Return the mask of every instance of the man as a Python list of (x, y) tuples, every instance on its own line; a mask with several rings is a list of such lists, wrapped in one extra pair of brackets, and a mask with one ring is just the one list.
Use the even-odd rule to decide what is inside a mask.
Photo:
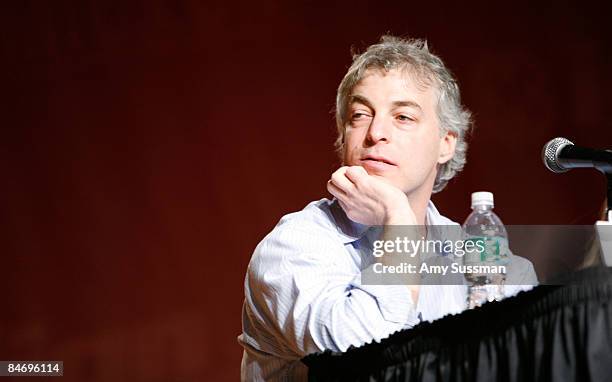
[[(439, 214), (430, 199), (432, 193), (440, 191), (464, 166), (467, 148), (465, 138), (470, 125), (470, 113), (461, 106), (458, 86), (441, 60), (430, 52), (424, 41), (386, 36), (356, 57), (338, 88), (336, 107), (338, 134), (336, 145), (344, 166), (333, 173), (326, 187), (335, 199), (315, 201), (299, 212), (286, 215), (256, 248), (247, 271), (243, 312), (243, 332), (238, 340), (245, 349), (242, 364), (242, 380), (286, 380), (305, 379), (307, 370), (299, 360), (307, 354), (324, 350), (344, 351), (351, 345), (358, 346), (385, 338), (396, 331), (412, 327), (422, 320), (431, 320), (465, 309), (465, 287), (456, 285), (421, 287), (408, 277), (403, 285), (367, 285), (361, 282), (361, 271), (372, 266), (372, 240), (394, 237), (389, 227), (457, 224)], [(533, 270), (529, 262), (525, 278), (532, 278)], [(385, 226), (381, 233), (371, 226)]]

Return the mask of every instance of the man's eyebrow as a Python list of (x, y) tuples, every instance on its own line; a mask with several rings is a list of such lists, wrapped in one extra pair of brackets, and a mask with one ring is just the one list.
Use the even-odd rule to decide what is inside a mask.
[(422, 109), (420, 105), (417, 103), (413, 101), (405, 100), (407, 101), (394, 101), (393, 104), (396, 107), (412, 107), (420, 110)]
[[(356, 102), (360, 103), (372, 109), (373, 109), (372, 103), (364, 96), (356, 94), (349, 95), (349, 105)], [(391, 104), (395, 107), (412, 107), (417, 109), (422, 110), (421, 106), (417, 103), (413, 101), (407, 100), (403, 100), (401, 101), (395, 101)]]
[(355, 103), (355, 102), (360, 103), (372, 109), (373, 109), (372, 103), (365, 97), (357, 94), (351, 94), (349, 97), (349, 105)]

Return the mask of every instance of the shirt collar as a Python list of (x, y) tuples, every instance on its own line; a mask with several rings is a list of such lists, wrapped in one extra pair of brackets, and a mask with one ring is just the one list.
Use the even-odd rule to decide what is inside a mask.
[(344, 211), (335, 197), (330, 204), (330, 211), (335, 221), (339, 236), (340, 236), (344, 245), (361, 239), (371, 227), (351, 220)]

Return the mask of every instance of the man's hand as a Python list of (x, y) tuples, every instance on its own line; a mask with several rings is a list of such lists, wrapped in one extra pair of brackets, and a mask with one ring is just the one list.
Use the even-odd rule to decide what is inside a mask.
[[(406, 196), (401, 190), (383, 180), (369, 175), (363, 167), (359, 166), (350, 167), (342, 167), (334, 172), (327, 186), (328, 191), (338, 199), (341, 206), (350, 219), (359, 223), (367, 225), (385, 225), (381, 240), (393, 240), (397, 237), (406, 235), (405, 226), (412, 226), (418, 223)], [(420, 276), (413, 274), (399, 275), (410, 292), (414, 305), (418, 301), (420, 286)], [(392, 253), (388, 253), (375, 260), (385, 265), (396, 265), (402, 257)], [(408, 262), (418, 267), (420, 263), (420, 256), (404, 259)], [(410, 231), (408, 236), (418, 240), (420, 233), (417, 226), (417, 231)], [(393, 228), (400, 225), (399, 230)]]
[(398, 188), (382, 180), (368, 174), (362, 166), (344, 166), (334, 172), (327, 184), (328, 191), (337, 198), (341, 206), (349, 218), (354, 221), (366, 225), (417, 225), (416, 218), (405, 194)]

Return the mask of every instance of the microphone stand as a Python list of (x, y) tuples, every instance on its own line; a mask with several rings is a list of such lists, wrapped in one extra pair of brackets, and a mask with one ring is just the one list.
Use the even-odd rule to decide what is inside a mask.
[(606, 215), (605, 215), (609, 223), (610, 222), (612, 221), (612, 172), (605, 172), (605, 173), (607, 180), (607, 204)]
[(607, 168), (596, 168), (606, 175), (607, 181), (607, 207), (605, 213), (605, 218), (608, 220), (600, 220), (596, 222), (596, 227), (599, 238), (601, 251), (603, 256), (603, 261), (605, 266), (612, 266), (612, 172)]

